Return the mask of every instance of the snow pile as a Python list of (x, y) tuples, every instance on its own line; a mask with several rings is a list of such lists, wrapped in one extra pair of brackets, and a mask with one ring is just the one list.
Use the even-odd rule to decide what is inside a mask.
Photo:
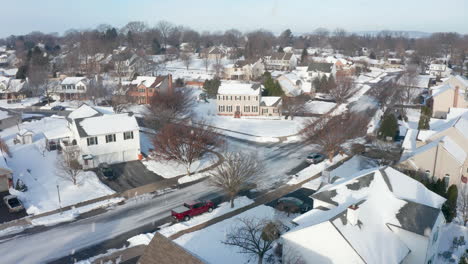
[(60, 223), (72, 221), (81, 214), (100, 208), (105, 208), (118, 203), (124, 200), (124, 198), (112, 198), (102, 201), (101, 201), (84, 206), (76, 208), (74, 207), (71, 209), (63, 212), (42, 217), (33, 219), (31, 222), (32, 225), (37, 226), (41, 225), (46, 226), (51, 226)]
[[(142, 162), (147, 168), (149, 170), (165, 178), (172, 178), (183, 175), (187, 175), (187, 169), (185, 166), (174, 161), (154, 160), (146, 160)], [(201, 160), (195, 161), (190, 167), (191, 173), (196, 174), (197, 172), (206, 168), (213, 164), (217, 159), (216, 154), (208, 153), (203, 156)]]

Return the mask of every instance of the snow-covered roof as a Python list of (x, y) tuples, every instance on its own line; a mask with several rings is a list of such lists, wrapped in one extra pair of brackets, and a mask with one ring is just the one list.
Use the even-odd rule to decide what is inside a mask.
[(263, 96), (261, 99), (261, 106), (277, 106), (281, 101), (281, 97), (277, 96)]
[[(355, 263), (351, 260), (361, 257), (363, 261), (357, 260), (357, 263), (400, 263), (410, 252), (408, 247), (389, 226), (395, 226), (421, 235), (428, 236), (440, 213), (440, 209), (445, 199), (430, 191), (419, 182), (391, 168), (387, 167), (363, 171), (347, 179), (341, 179), (330, 185), (324, 187), (312, 196), (316, 200), (331, 204), (331, 209), (316, 208), (294, 219), (299, 226), (282, 236), (288, 241), (297, 244), (303, 257), (312, 255), (327, 256), (329, 263)], [(348, 208), (352, 205), (358, 205), (357, 209), (352, 211), (357, 218), (357, 224), (352, 224), (348, 217)], [(322, 243), (323, 239), (327, 239), (327, 243)], [(354, 250), (354, 254), (348, 247), (348, 245)]]
[(90, 117), (82, 119), (77, 119), (76, 124), (80, 137), (84, 137), (101, 135), (108, 134), (120, 133), (122, 132), (140, 130), (136, 118), (132, 114), (128, 113), (118, 114), (106, 115)]
[(440, 142), (442, 147), (451, 155), (455, 158), (455, 160), (461, 164), (463, 164), (466, 159), (467, 155), (463, 148), (461, 147), (454, 141), (448, 136), (444, 136), (437, 139), (429, 143), (414, 149), (411, 151), (405, 151), (401, 157), (401, 161), (405, 161), (413, 157), (430, 150), (437, 147)]
[(43, 133), (46, 139), (50, 140), (55, 139), (59, 139), (66, 138), (72, 136), (72, 134), (70, 130), (67, 126), (59, 126), (54, 129), (44, 131)]
[(20, 92), (23, 88), (26, 83), (26, 81), (22, 79), (11, 79), (9, 82), (8, 87), (9, 88), (7, 88), (9, 92)]
[(86, 77), (67, 77), (60, 83), (63, 85), (75, 85), (81, 81), (85, 81), (86, 79)]
[(431, 124), (430, 130), (420, 130), (417, 138), (418, 140), (425, 141), (433, 137), (437, 134), (442, 132), (452, 127), (456, 128), (468, 141), (468, 111), (455, 111), (455, 110), (447, 116), (447, 120), (444, 120), (435, 124)]
[(19, 130), (18, 135), (22, 136), (30, 134), (32, 134), (34, 133), (30, 130), (26, 129), (22, 128), (24, 129), (20, 129), (20, 132)]
[(437, 86), (431, 88), (432, 96), (433, 97), (435, 97), (453, 88), (450, 84), (447, 83)]
[(245, 83), (234, 81), (223, 81), (218, 89), (218, 94), (225, 95), (260, 95), (263, 86), (259, 84)]
[(99, 115), (103, 114), (95, 108), (92, 107), (86, 104), (82, 104), (79, 108), (71, 112), (67, 117), (70, 119), (73, 119), (84, 118)]
[(143, 85), (147, 87), (151, 86), (156, 80), (157, 77), (147, 76), (137, 76), (136, 79), (131, 81), (131, 84), (134, 85)]
[(463, 76), (459, 75), (456, 75), (455, 78), (461, 82), (465, 87), (468, 87), (468, 79)]

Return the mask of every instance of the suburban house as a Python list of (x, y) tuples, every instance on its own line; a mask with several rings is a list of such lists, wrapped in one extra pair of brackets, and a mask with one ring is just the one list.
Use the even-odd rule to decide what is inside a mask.
[[(314, 202), (314, 209), (297, 217), (293, 221), (297, 226), (282, 236), (283, 252), (283, 260), (286, 264), (289, 259), (298, 259), (302, 263), (378, 263), (382, 264), (405, 263), (434, 263), (439, 242), (439, 231), (445, 223), (445, 219), (440, 209), (445, 199), (427, 189), (423, 184), (392, 168), (388, 167), (367, 170), (359, 172), (349, 178), (339, 179), (333, 183), (324, 187), (312, 195)], [(415, 190), (408, 193), (408, 189)]]
[(238, 118), (245, 116), (281, 116), (281, 104), (282, 102), (281, 97), (271, 96), (262, 96), (263, 85), (256, 83), (244, 83), (236, 81), (223, 81), (218, 89), (217, 100), (217, 107), (218, 115), (231, 116)]
[(60, 84), (60, 87), (56, 89), (56, 93), (59, 95), (61, 100), (83, 100), (86, 98), (86, 94), (87, 88), (89, 84), (89, 80), (85, 77), (65, 77)]
[(400, 160), (399, 167), (406, 170), (417, 171), (426, 175), (431, 178), (444, 180), (447, 186), (454, 184), (460, 186), (467, 183), (468, 175), (468, 112), (452, 118), (449, 114), (448, 119), (432, 126), (430, 130), (409, 130), (403, 144), (404, 151)]
[(16, 79), (0, 76), (0, 99), (14, 100), (19, 99), (24, 99), (26, 96), (28, 84), (27, 80), (21, 79)]
[(21, 121), (21, 114), (20, 112), (16, 112), (12, 110), (3, 108), (0, 107), (0, 131), (5, 129), (11, 127), (18, 125)]
[(451, 75), (452, 71), (445, 63), (431, 63), (429, 66), (429, 70), (426, 72), (430, 75), (443, 78), (448, 77)]
[(170, 74), (166, 76), (159, 76), (155, 77), (149, 76), (138, 76), (130, 82), (127, 92), (127, 96), (131, 97), (133, 101), (139, 104), (148, 104), (151, 102), (151, 98), (154, 96), (157, 91), (163, 92), (167, 92), (172, 91), (173, 87), (172, 76)]
[(226, 49), (223, 47), (213, 46), (215, 47), (206, 48), (200, 53), (201, 57), (205, 57), (207, 56), (209, 60), (213, 60), (213, 61), (222, 59), (222, 58), (227, 56), (228, 53)]
[(0, 156), (0, 192), (6, 192), (13, 186), (13, 182), (12, 178), (13, 172), (8, 166), (5, 158), (3, 152)]
[(131, 113), (125, 113), (115, 114), (105, 109), (89, 106), (84, 104), (72, 112), (66, 118), (68, 127), (64, 128), (59, 127), (55, 130), (48, 131), (44, 133), (46, 140), (47, 148), (51, 150), (57, 149), (74, 154), (85, 169), (94, 168), (102, 163), (106, 163), (110, 164), (131, 161), (139, 159), (140, 151), (139, 127), (135, 116)]
[(224, 71), (224, 78), (231, 80), (241, 80), (248, 81), (259, 78), (264, 74), (265, 70), (264, 65), (260, 59), (258, 60), (239, 60), (234, 64), (229, 65), (225, 66)]
[(138, 260), (138, 264), (201, 264), (207, 263), (199, 257), (185, 249), (181, 246), (171, 240), (158, 232), (157, 231), (151, 241), (145, 249), (143, 254)]
[(457, 76), (452, 76), (440, 85), (431, 88), (430, 92), (431, 94), (430, 100), (430, 104), (432, 107), (433, 117), (438, 118), (445, 118), (450, 108), (468, 108), (468, 81), (464, 76), (455, 75)]
[(334, 65), (333, 63), (319, 62), (311, 62), (308, 66), (307, 70), (308, 74), (311, 79), (320, 78), (325, 75), (325, 76), (329, 77), (331, 73), (332, 75), (333, 73)]
[(294, 97), (303, 94), (309, 94), (309, 95), (313, 94), (313, 92), (311, 88), (311, 82), (307, 82), (307, 81), (299, 77), (297, 74), (293, 73), (287, 73), (282, 75), (276, 79), (280, 85), (285, 95), (289, 97)]
[(298, 62), (298, 60), (296, 56), (292, 53), (275, 52), (275, 53), (265, 57), (265, 62), (267, 70), (292, 70), (297, 66)]

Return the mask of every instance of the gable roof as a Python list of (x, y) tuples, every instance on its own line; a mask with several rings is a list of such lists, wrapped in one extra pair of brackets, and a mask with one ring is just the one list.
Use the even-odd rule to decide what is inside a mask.
[(402, 162), (410, 159), (420, 154), (430, 150), (437, 147), (441, 143), (440, 145), (455, 159), (458, 163), (463, 164), (467, 157), (467, 154), (462, 147), (461, 147), (454, 141), (448, 136), (443, 136), (431, 142), (412, 150), (413, 151), (408, 151), (404, 152), (400, 160)]
[(313, 62), (309, 64), (307, 71), (313, 71), (318, 72), (331, 73), (333, 65), (332, 63), (314, 62)]
[(87, 78), (85, 77), (67, 77), (60, 83), (63, 85), (75, 85), (81, 81), (86, 82), (87, 80)]
[(261, 98), (260, 106), (264, 106), (271, 107), (275, 106), (275, 107), (281, 104), (281, 97), (277, 96), (265, 96)]
[[(433, 227), (440, 213), (440, 208), (445, 199), (427, 190), (422, 184), (391, 168), (379, 168), (355, 175), (351, 180), (340, 179), (333, 184), (326, 186), (312, 197), (317, 200), (323, 201), (334, 205), (331, 209), (325, 208), (315, 208), (293, 220), (300, 226), (282, 236), (287, 240), (298, 244), (303, 247), (308, 247), (300, 243), (306, 239), (315, 246), (307, 249), (318, 255), (326, 256), (334, 263), (351, 263), (340, 254), (343, 249), (346, 258), (353, 259), (360, 257), (362, 261), (356, 261), (356, 263), (400, 263), (410, 252), (408, 246), (387, 225), (397, 226), (414, 233), (425, 236)], [(358, 223), (353, 225), (347, 221), (348, 206), (358, 204), (358, 208), (354, 211), (357, 216)], [(329, 233), (333, 234), (332, 240), (321, 244), (321, 239)], [(354, 254), (349, 250), (348, 245), (354, 250)], [(328, 250), (337, 254), (327, 254)], [(322, 230), (328, 230), (328, 232), (322, 234)]]
[(75, 119), (75, 124), (77, 128), (79, 136), (82, 138), (85, 137), (102, 135), (107, 134), (121, 133), (123, 132), (139, 130), (139, 126), (135, 117), (130, 113), (124, 113), (120, 114), (101, 115)]
[(182, 247), (172, 241), (161, 234), (156, 232), (153, 238), (138, 261), (139, 264), (201, 264), (206, 263), (192, 253), (186, 250)]
[(260, 95), (263, 86), (261, 84), (255, 83), (245, 83), (234, 81), (223, 81), (219, 87), (218, 90), (218, 94), (227, 95), (251, 95), (256, 96)]
[(89, 117), (102, 115), (102, 113), (95, 108), (90, 106), (86, 104), (82, 104), (80, 107), (70, 113), (69, 114), (67, 117), (68, 119), (72, 119), (85, 118)]

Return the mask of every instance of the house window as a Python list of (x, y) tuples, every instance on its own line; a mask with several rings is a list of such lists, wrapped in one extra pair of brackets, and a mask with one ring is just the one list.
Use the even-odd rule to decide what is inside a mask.
[(133, 133), (133, 131), (127, 131), (129, 132), (124, 132), (124, 140), (132, 139), (134, 138)]
[(141, 93), (144, 93), (145, 91), (144, 87), (143, 89), (139, 89), (140, 94)]
[(257, 95), (255, 100), (258, 101), (258, 97)]
[(88, 146), (93, 145), (97, 145), (98, 143), (97, 137), (91, 137), (87, 138), (87, 144)]
[(252, 112), (258, 112), (258, 107), (256, 106), (252, 106)]
[(106, 143), (114, 142), (116, 141), (116, 137), (115, 134), (110, 134), (105, 136), (106, 139)]

